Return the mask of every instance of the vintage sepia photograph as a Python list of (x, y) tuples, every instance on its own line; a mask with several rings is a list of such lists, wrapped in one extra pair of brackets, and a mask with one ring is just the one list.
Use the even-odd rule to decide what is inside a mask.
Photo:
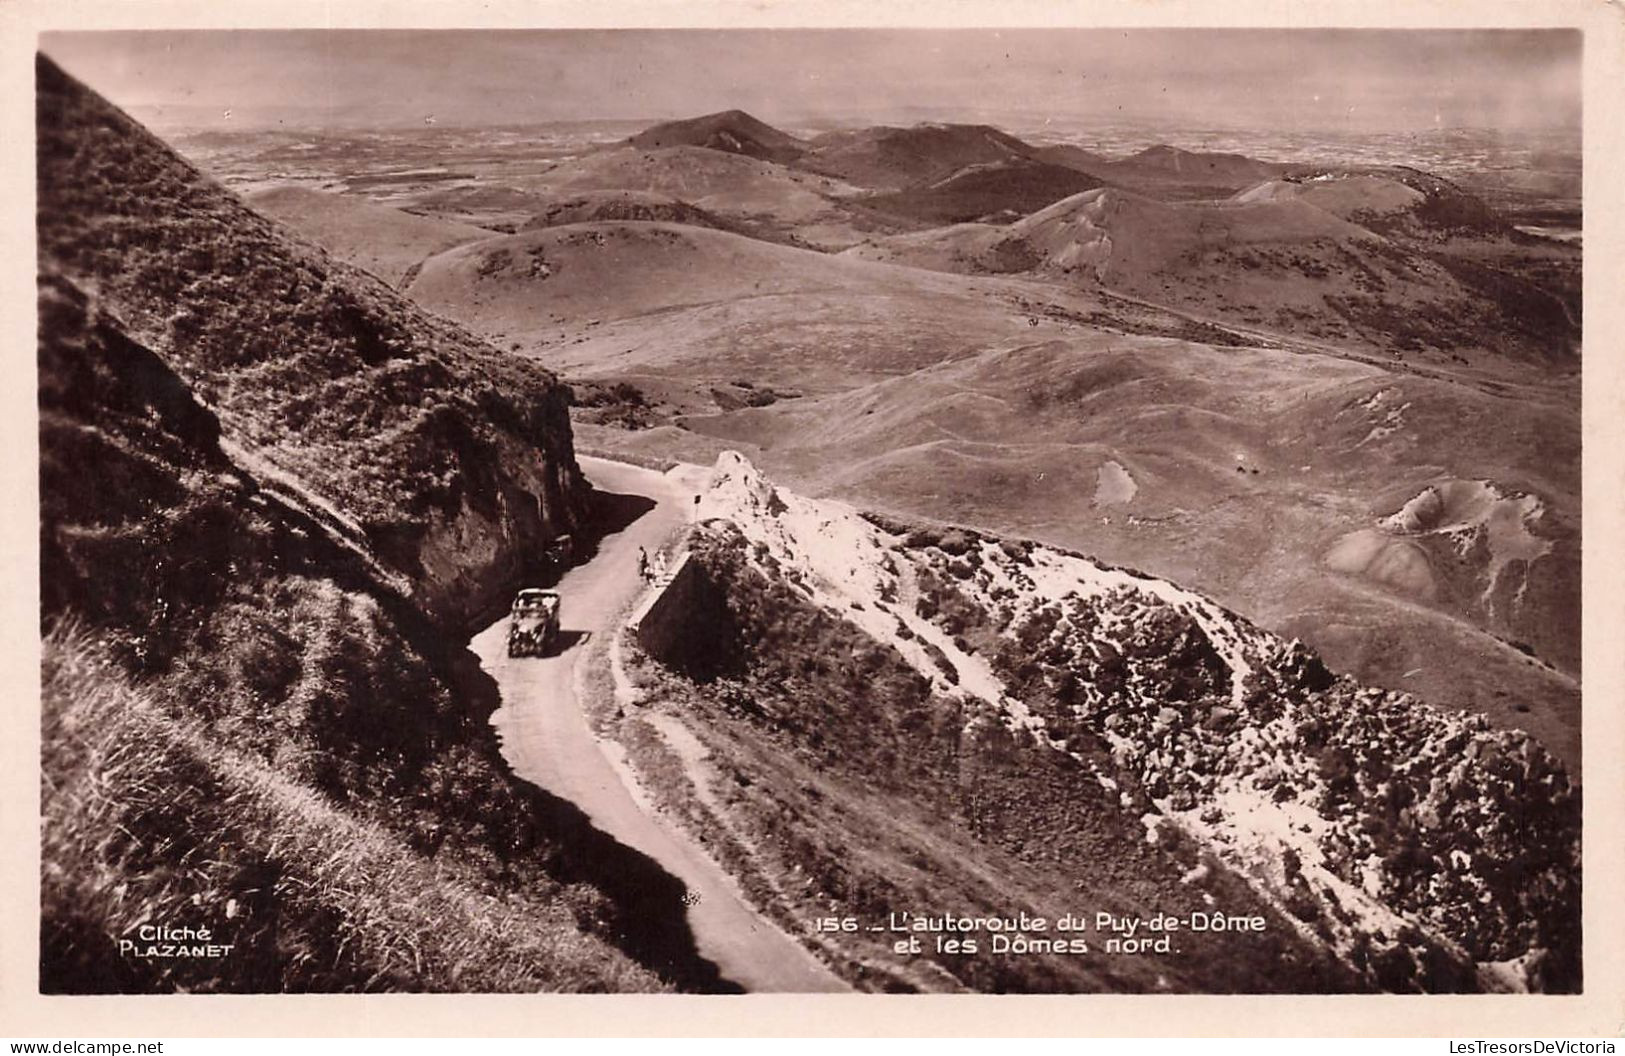
[(1584, 994), (1581, 852), (1582, 65), (1586, 36), (1577, 28), (808, 28), (48, 30), (35, 55), (40, 666), (38, 992), (46, 995), (390, 993), (947, 994)]

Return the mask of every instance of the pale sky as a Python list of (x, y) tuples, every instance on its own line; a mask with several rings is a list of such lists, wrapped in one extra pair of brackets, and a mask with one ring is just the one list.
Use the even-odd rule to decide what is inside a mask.
[(994, 120), (997, 114), (1050, 112), (1067, 118), (1171, 121), (1196, 126), (1373, 131), (1437, 127), (1572, 127), (1579, 121), (1581, 33), (1571, 30), (796, 30), (463, 31), (186, 31), (54, 33), (43, 36), (40, 48), (97, 90), (127, 109), (160, 106), (207, 115), (232, 109), (237, 124), (318, 113), (327, 121), (401, 125), (433, 115), (440, 124), (520, 124), (532, 121), (607, 118), (660, 119), (741, 107), (768, 121), (917, 119), (921, 108)]

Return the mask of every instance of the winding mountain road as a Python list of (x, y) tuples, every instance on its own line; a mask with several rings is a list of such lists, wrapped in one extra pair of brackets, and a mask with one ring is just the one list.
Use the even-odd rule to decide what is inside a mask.
[(638, 547), (655, 552), (688, 518), (693, 492), (664, 474), (619, 462), (581, 457), (582, 469), (597, 490), (612, 494), (645, 496), (655, 504), (618, 533), (605, 537), (593, 559), (568, 571), (556, 588), (561, 593), (561, 652), (544, 657), (510, 658), (506, 652), (507, 616), (478, 633), (470, 644), (485, 671), (498, 683), (503, 703), (491, 720), (500, 735), (503, 755), (516, 774), (553, 795), (575, 804), (598, 830), (651, 858), (688, 887), (687, 920), (699, 954), (716, 965), (724, 977), (749, 991), (836, 992), (851, 989), (815, 957), (742, 900), (736, 884), (697, 843), (636, 799), (589, 725), (577, 695), (577, 667), (595, 652), (586, 647), (595, 638), (613, 634), (617, 617), (643, 587), (637, 568)]

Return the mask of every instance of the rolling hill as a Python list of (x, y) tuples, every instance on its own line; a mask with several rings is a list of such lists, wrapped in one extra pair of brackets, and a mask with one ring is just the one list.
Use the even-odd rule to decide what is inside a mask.
[(1414, 210), (1426, 198), (1424, 193), (1399, 181), (1377, 176), (1352, 176), (1345, 178), (1269, 179), (1236, 193), (1230, 200), (1237, 203), (1301, 200), (1343, 219), (1349, 219), (1361, 215), (1382, 216)]
[(1107, 285), (1141, 287), (1206, 250), (1256, 244), (1292, 244), (1345, 240), (1376, 242), (1374, 234), (1305, 203), (1290, 200), (1240, 201), (1226, 206), (1164, 202), (1113, 188), (1098, 188), (1071, 196), (1003, 228), (969, 225), (872, 242), (849, 253), (867, 259), (893, 259), (918, 266), (971, 267), (986, 271), (1033, 271), (1090, 278)]
[(868, 240), (846, 252), (859, 258), (969, 273), (1029, 273), (1105, 288), (1232, 326), (1305, 337), (1351, 348), (1376, 348), (1396, 359), (1411, 357), (1434, 364), (1493, 365), (1499, 356), (1572, 367), (1579, 338), (1577, 306), (1563, 281), (1544, 281), (1543, 260), (1565, 253), (1564, 247), (1526, 251), (1480, 225), (1479, 214), (1451, 193), (1410, 195), (1406, 185), (1363, 179), (1356, 184), (1267, 182), (1224, 202), (1166, 202), (1110, 187), (1082, 192), (1005, 227), (971, 224)]
[[(1578, 768), (1578, 428), (1560, 390), (1535, 387), (1489, 391), (1387, 371), (1336, 357), (1113, 334), (1083, 323), (1061, 338), (972, 356), (843, 392), (683, 419), (687, 430), (745, 450), (777, 476), (812, 494), (839, 496), (872, 508), (1031, 536), (1165, 575), (1251, 615), (1260, 625), (1313, 642), (1331, 661), (1368, 681), (1487, 714), (1502, 727), (1527, 729)], [(1420, 494), (1466, 488), (1440, 479), (1492, 481), (1500, 504), (1484, 502), (1470, 518), (1437, 517), (1421, 528), (1394, 527), (1389, 517)], [(1379, 556), (1382, 546), (1404, 550), (1412, 578), (1396, 578)]]
[(422, 305), (575, 377), (658, 376), (701, 387), (744, 379), (765, 385), (823, 392), (971, 353), (984, 342), (1008, 339), (1027, 329), (1026, 318), (1002, 291), (956, 276), (875, 264), (687, 225), (639, 222), (607, 222), (556, 227), (464, 246), (427, 261), (407, 292)]
[(736, 224), (676, 198), (651, 192), (629, 191), (592, 191), (559, 196), (547, 202), (520, 230), (527, 231), (572, 224), (602, 221), (645, 221), (678, 223), (743, 233)]
[(969, 166), (1031, 158), (1034, 148), (1015, 137), (987, 125), (923, 124), (905, 128), (883, 126), (827, 133), (807, 141), (808, 152), (796, 161), (799, 167), (872, 190), (892, 191), (944, 179)]
[(647, 150), (625, 147), (589, 154), (564, 162), (522, 182), (521, 190), (553, 196), (585, 192), (622, 191), (647, 192), (679, 199), (709, 213), (785, 239), (792, 235), (809, 245), (843, 247), (855, 243), (867, 233), (907, 230), (912, 224), (844, 205), (844, 199), (859, 194), (858, 189), (826, 176), (809, 173), (750, 156), (703, 147), (686, 145)]
[(1159, 144), (1147, 148), (1117, 163), (1117, 168), (1124, 171), (1157, 172), (1180, 176), (1193, 181), (1206, 180), (1217, 183), (1258, 180), (1281, 170), (1285, 166), (1256, 160), (1237, 153), (1191, 151), (1164, 144)]
[(1079, 167), (1103, 180), (1147, 196), (1167, 200), (1218, 200), (1262, 180), (1282, 175), (1293, 168), (1287, 164), (1262, 161), (1232, 152), (1193, 151), (1165, 144), (1157, 144), (1125, 158), (1096, 163), (1086, 158), (1074, 158)]
[(1035, 149), (1033, 155), (1036, 159), (1052, 164), (1060, 165), (1090, 174), (1100, 167), (1111, 163), (1112, 159), (1105, 155), (1071, 144), (1055, 144)]

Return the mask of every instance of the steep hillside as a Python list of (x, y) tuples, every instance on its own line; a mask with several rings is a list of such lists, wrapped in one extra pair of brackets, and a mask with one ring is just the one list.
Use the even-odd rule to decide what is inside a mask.
[(226, 442), (263, 478), (286, 479), (304, 502), (322, 511), (399, 575), (402, 588), (427, 610), (454, 620), (477, 612), (519, 575), (534, 541), (571, 530), (581, 515), (585, 493), (571, 450), (565, 391), (546, 370), (496, 356), (487, 346), (397, 297), (385, 284), (297, 241), (206, 178), (154, 137), (42, 59), (39, 72), (39, 239), (42, 264), (96, 294), (137, 340), (158, 352), (220, 418)]
[[(47, 992), (459, 990), (648, 990), (709, 985), (681, 925), (681, 885), (594, 831), (578, 811), (517, 781), (504, 765), (488, 719), (499, 703), (458, 644), (461, 622), (528, 565), (528, 550), (559, 529), (580, 529), (585, 508), (560, 389), (544, 371), (501, 364), (473, 338), (404, 304), (377, 280), (298, 243), (201, 176), (122, 115), (42, 59), (39, 66), (40, 203), (39, 372), (43, 676), (41, 982)], [(139, 928), (154, 924), (208, 929), (230, 954), (181, 959), (144, 954)]]
[(261, 190), (248, 196), (247, 201), (257, 211), (281, 223), (334, 256), (367, 271), (397, 289), (422, 260), (457, 245), (492, 236), (492, 231), (470, 225), (414, 215), (357, 197), (291, 186)]
[(647, 150), (679, 146), (700, 147), (779, 162), (792, 160), (803, 152), (802, 141), (740, 110), (730, 110), (689, 119), (660, 123), (631, 137), (626, 141), (635, 148)]
[[(150, 688), (134, 685), (82, 629), (62, 624), (44, 640), (42, 701), (43, 839), (41, 989), (47, 993), (276, 993), (345, 991), (632, 992), (666, 988), (607, 942), (582, 930), (582, 923), (607, 908), (590, 887), (562, 887), (539, 872), (515, 871), (530, 881), (492, 896), (492, 881), (458, 864), (453, 848), (423, 854), (380, 823), (359, 818), (261, 758), (221, 740), (192, 717), (172, 714)], [(140, 924), (184, 922), (230, 952), (217, 958), (138, 958), (121, 951), (121, 939), (142, 947)]]
[[(598, 880), (579, 849), (579, 823), (508, 774), (486, 721), (495, 703), (462, 673), (445, 634), (404, 603), (368, 553), (233, 462), (222, 446), (222, 425), (164, 360), (48, 263), (40, 284), (41, 620), (48, 631), (43, 676), (42, 986), (49, 992), (171, 991), (652, 989), (662, 984), (608, 942), (637, 912), (580, 880)], [(131, 957), (116, 944), (153, 922), (209, 928), (234, 951), (226, 960)]]
[[(669, 670), (645, 674), (644, 693), (663, 718), (630, 718), (647, 764), (661, 752), (644, 727), (697, 727), (712, 779), (689, 793), (691, 822), (728, 844), (766, 898), (807, 902), (858, 921), (856, 934), (832, 937), (850, 956), (908, 978), (925, 960), (972, 988), (1077, 987), (1204, 989), (1573, 990), (1578, 987), (1579, 798), (1557, 763), (1527, 735), (1495, 731), (1484, 720), (1337, 678), (1300, 644), (1275, 638), (1201, 597), (1160, 579), (1031, 542), (912, 527), (778, 489), (733, 454), (721, 456), (701, 499), (691, 562), (703, 602), (658, 654)], [(1059, 915), (1115, 897), (1114, 915), (1154, 906), (1186, 923), (1170, 948), (1111, 952), (1111, 930), (1091, 919), (1083, 934), (1092, 950), (1033, 961), (928, 948), (924, 958), (890, 957), (865, 934), (892, 914), (963, 905), (963, 916)], [(1217, 960), (1190, 922), (1212, 909), (1259, 922), (1252, 934), (1229, 934)], [(819, 820), (834, 809), (849, 819), (837, 839)], [(1132, 859), (1132, 883), (1112, 868)]]

